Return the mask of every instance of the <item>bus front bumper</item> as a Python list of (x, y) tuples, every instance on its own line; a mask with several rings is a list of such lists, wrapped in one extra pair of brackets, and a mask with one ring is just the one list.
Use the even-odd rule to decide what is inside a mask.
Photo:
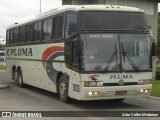
[(80, 100), (94, 100), (111, 99), (119, 99), (123, 98), (140, 97), (148, 97), (150, 94), (152, 87), (151, 83), (146, 85), (141, 85), (125, 86), (111, 86), (105, 87), (107, 86), (103, 87), (82, 87), (81, 91)]

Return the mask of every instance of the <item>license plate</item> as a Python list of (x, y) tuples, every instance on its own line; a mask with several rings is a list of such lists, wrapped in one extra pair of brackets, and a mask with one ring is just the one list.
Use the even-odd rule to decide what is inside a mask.
[(117, 91), (116, 90), (115, 95), (127, 95), (127, 91)]

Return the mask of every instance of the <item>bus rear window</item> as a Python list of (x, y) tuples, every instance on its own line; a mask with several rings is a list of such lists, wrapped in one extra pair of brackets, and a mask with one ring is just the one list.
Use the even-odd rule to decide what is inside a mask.
[(145, 15), (144, 13), (134, 12), (106, 12), (100, 11), (98, 12), (80, 12), (80, 29), (83, 30), (146, 30), (148, 29), (146, 23)]

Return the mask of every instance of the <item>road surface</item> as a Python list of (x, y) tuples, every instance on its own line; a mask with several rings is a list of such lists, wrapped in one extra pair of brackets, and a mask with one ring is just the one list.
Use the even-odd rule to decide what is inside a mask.
[[(160, 111), (160, 101), (147, 98), (135, 98), (127, 99), (122, 102), (116, 102), (104, 100), (102, 101), (73, 101), (73, 103), (67, 104), (63, 103), (59, 101), (58, 95), (54, 94), (54, 93), (43, 90), (30, 86), (29, 86), (25, 88), (21, 88), (14, 85), (13, 81), (8, 79), (6, 76), (6, 72), (4, 71), (0, 71), (0, 82), (9, 84), (9, 88), (4, 89), (0, 89), (0, 111)], [(131, 120), (160, 120), (160, 117), (139, 117), (135, 118), (129, 117), (88, 117), (82, 118), (78, 117), (75, 119), (80, 120)], [(54, 119), (59, 120), (73, 120), (76, 118), (72, 117), (54, 117)], [(40, 119), (45, 120), (53, 120), (53, 118), (40, 118)], [(14, 118), (15, 120), (19, 120), (21, 118)], [(9, 120), (9, 118), (8, 118), (4, 118), (2, 119)], [(24, 120), (28, 120), (27, 118), (23, 118)], [(32, 118), (38, 120), (39, 120), (39, 118)], [(31, 119), (32, 120), (30, 117), (29, 120)]]

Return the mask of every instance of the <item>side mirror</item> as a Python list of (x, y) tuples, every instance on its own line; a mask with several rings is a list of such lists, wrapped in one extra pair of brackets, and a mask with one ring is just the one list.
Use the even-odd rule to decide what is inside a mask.
[(153, 32), (152, 34), (151, 26), (148, 26), (149, 32), (151, 37), (153, 37)]
[(152, 56), (156, 56), (157, 53), (157, 49), (156, 45), (157, 47), (156, 42), (152, 42), (151, 51), (152, 49)]

